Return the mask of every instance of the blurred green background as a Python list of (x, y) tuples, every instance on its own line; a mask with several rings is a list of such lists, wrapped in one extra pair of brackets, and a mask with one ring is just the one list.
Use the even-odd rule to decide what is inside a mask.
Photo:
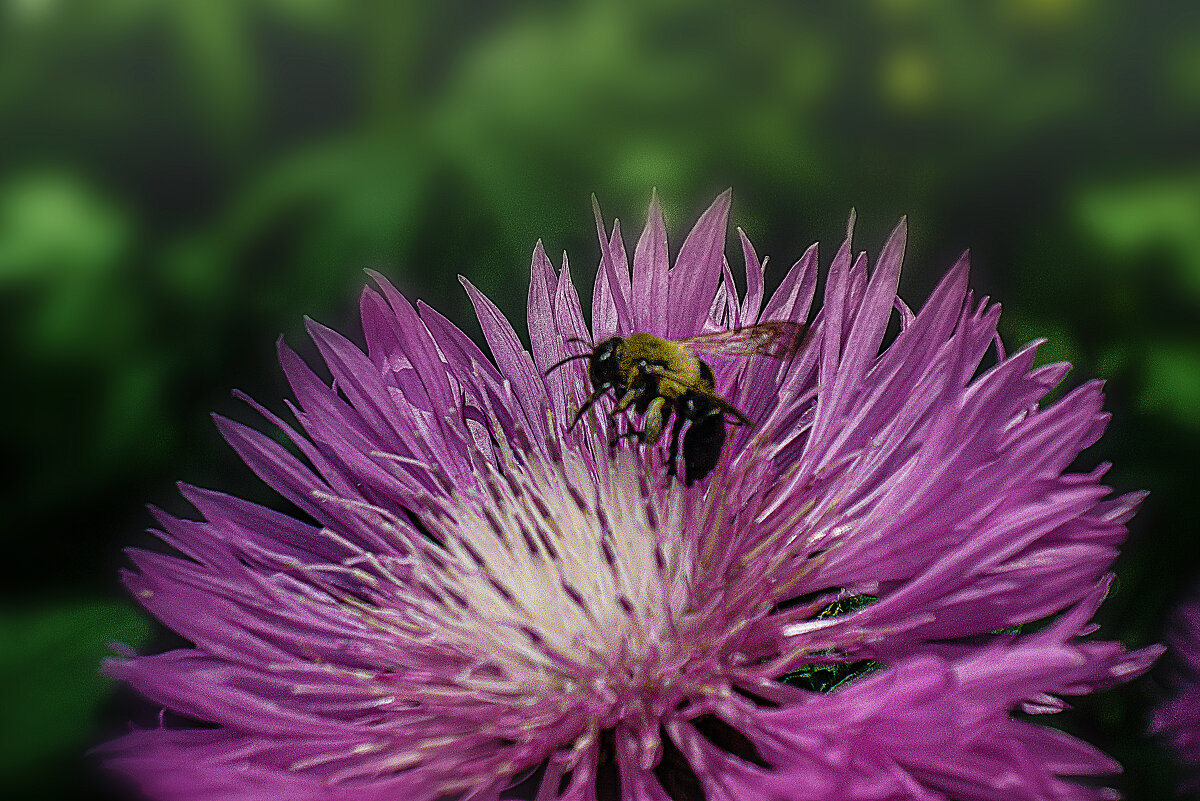
[[(356, 297), (371, 266), (478, 334), (455, 274), (465, 273), (523, 327), (529, 255), (537, 237), (589, 277), (596, 261), (590, 193), (636, 237), (652, 186), (663, 198), (673, 245), (717, 191), (735, 186), (734, 217), (779, 272), (817, 238), (832, 255), (851, 205), (859, 209), (858, 245), (876, 252), (897, 217), (908, 213), (912, 231), (902, 292), (915, 307), (962, 249), (972, 248), (975, 289), (1005, 302), (1002, 331), (1011, 345), (1048, 335), (1045, 357), (1078, 365), (1068, 382), (1104, 376), (1115, 421), (1081, 466), (1112, 459), (1114, 488), (1152, 490), (1119, 565), (1119, 581), (1102, 614), (1103, 633), (1140, 646), (1161, 638), (1164, 613), (1200, 569), (1200, 447), (1200, 5), (1186, 0), (878, 0), (863, 3), (771, 2), (353, 2), (333, 0), (0, 0), (0, 340), (5, 382), (0, 516), (8, 573), (0, 591), (0, 778), (22, 798), (102, 795), (80, 754), (141, 708), (95, 674), (110, 639), (157, 649), (169, 641), (128, 603), (116, 580), (124, 544), (146, 544), (147, 501), (184, 513), (171, 482), (180, 479), (275, 503), (212, 430), (209, 410), (252, 419), (228, 394), (236, 386), (278, 408), (285, 388), (272, 359), (278, 333), (301, 346), (303, 313), (356, 334)], [(1083, 702), (1059, 721), (1126, 764), (1123, 788), (1129, 799), (1167, 798), (1176, 771), (1142, 733), (1162, 668), (1136, 684)]]

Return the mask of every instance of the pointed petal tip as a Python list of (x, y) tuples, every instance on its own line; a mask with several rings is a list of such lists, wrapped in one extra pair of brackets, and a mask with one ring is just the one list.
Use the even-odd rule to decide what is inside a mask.
[(696, 222), (688, 236), (690, 238), (692, 234), (706, 226), (715, 226), (719, 228), (723, 237), (728, 225), (731, 200), (731, 195), (729, 189), (716, 197)]
[(735, 230), (742, 245), (744, 254), (747, 250), (754, 254), (754, 247), (749, 237), (741, 226), (737, 226)]
[(602, 252), (608, 248), (608, 235), (602, 212), (597, 196), (593, 194), (591, 200), (597, 234), (601, 244)]
[(341, 336), (333, 329), (306, 315), (304, 318), (305, 329), (314, 340), (321, 341), (339, 338)]
[(660, 200), (656, 189), (653, 188), (646, 215), (646, 227), (648, 228), (656, 222), (665, 228), (665, 223), (663, 220), (663, 213)]
[(880, 256), (881, 261), (886, 257), (894, 258), (898, 261), (902, 259), (906, 248), (908, 231), (907, 216), (902, 216), (889, 235)]
[(850, 250), (857, 219), (857, 213), (855, 208), (851, 207), (848, 216), (845, 231), (845, 235), (842, 247), (848, 251)]

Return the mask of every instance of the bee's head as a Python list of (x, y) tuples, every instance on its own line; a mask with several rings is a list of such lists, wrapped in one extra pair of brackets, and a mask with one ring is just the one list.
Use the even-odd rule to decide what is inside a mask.
[[(604, 385), (619, 386), (621, 377), (620, 361), (624, 340), (620, 337), (613, 337), (599, 343), (591, 352), (571, 355), (559, 361), (546, 370), (547, 375), (570, 361), (588, 359), (588, 376), (596, 388)], [(584, 340), (573, 338), (567, 342), (584, 342)]]
[(606, 384), (617, 385), (621, 382), (620, 359), (624, 342), (623, 338), (614, 336), (598, 344), (593, 351), (589, 359), (589, 377), (596, 388)]

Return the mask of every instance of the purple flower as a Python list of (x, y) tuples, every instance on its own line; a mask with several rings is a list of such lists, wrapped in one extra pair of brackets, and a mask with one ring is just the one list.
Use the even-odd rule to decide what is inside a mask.
[(1174, 674), (1171, 682), (1177, 692), (1155, 710), (1151, 730), (1163, 739), (1178, 761), (1189, 767), (1189, 774), (1180, 787), (1180, 791), (1194, 793), (1200, 791), (1200, 590), (1175, 610), (1168, 641)]
[[(294, 446), (222, 417), (219, 429), (250, 467), (302, 513), (300, 520), (218, 492), (183, 487), (200, 521), (158, 514), (162, 537), (181, 557), (134, 550), (124, 581), (141, 604), (194, 647), (110, 661), (106, 670), (165, 708), (209, 725), (134, 731), (108, 746), (110, 762), (154, 797), (220, 799), (675, 799), (1099, 799), (1113, 794), (1070, 778), (1114, 773), (1120, 766), (1092, 747), (1012, 712), (1051, 713), (1066, 707), (1058, 696), (1087, 693), (1136, 676), (1160, 653), (1083, 639), (1107, 586), (1109, 569), (1141, 494), (1110, 498), (1102, 474), (1065, 472), (1106, 426), (1100, 381), (1085, 382), (1052, 403), (1039, 403), (1069, 365), (1033, 366), (1037, 343), (1005, 356), (995, 330), (1000, 308), (968, 291), (964, 255), (915, 315), (895, 294), (907, 228), (899, 224), (871, 269), (847, 237), (829, 266), (822, 310), (810, 316), (817, 280), (817, 248), (811, 246), (768, 299), (758, 256), (742, 234), (746, 295), (739, 294), (723, 254), (730, 194), (708, 208), (670, 263), (663, 219), (653, 202), (630, 269), (618, 222), (609, 235), (597, 212), (602, 253), (588, 330), (565, 258), (560, 272), (536, 246), (528, 302), (531, 354), (498, 309), (465, 279), (493, 359), (435, 310), (407, 300), (380, 275), (360, 299), (366, 351), (316, 322), (308, 327), (334, 381), (326, 382), (280, 342), (298, 428), (251, 402)], [(712, 359), (719, 393), (757, 424), (733, 428), (714, 472), (690, 488), (665, 474), (665, 448), (607, 442), (624, 425), (604, 399), (569, 432), (571, 416), (592, 390), (583, 360), (544, 375), (556, 361), (608, 336), (643, 331), (674, 338), (772, 320), (809, 321), (811, 335), (795, 358)], [(901, 332), (883, 346), (891, 319)], [(980, 370), (993, 346), (998, 361)]]

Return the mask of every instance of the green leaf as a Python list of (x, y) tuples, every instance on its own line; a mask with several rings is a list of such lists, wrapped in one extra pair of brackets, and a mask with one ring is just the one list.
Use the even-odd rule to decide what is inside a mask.
[(1075, 215), (1089, 237), (1115, 256), (1112, 266), (1117, 269), (1144, 270), (1144, 263), (1136, 257), (1158, 253), (1166, 256), (1180, 288), (1195, 297), (1200, 297), (1200, 175), (1185, 173), (1163, 177), (1154, 177), (1084, 192), (1076, 203)]
[(100, 706), (110, 694), (113, 682), (100, 675), (100, 660), (111, 653), (110, 643), (116, 641), (135, 647), (145, 644), (151, 629), (146, 619), (128, 604), (112, 601), (93, 601), (26, 608), (8, 607), (0, 610), (0, 745), (0, 774), (23, 784), (44, 770), (49, 764), (90, 747), (91, 732)]
[(1200, 346), (1189, 342), (1158, 342), (1147, 351), (1144, 365), (1145, 382), (1138, 400), (1140, 406), (1146, 411), (1164, 413), (1172, 417), (1179, 423), (1193, 430), (1200, 429), (1200, 419), (1197, 415), (1197, 408), (1200, 403)]

